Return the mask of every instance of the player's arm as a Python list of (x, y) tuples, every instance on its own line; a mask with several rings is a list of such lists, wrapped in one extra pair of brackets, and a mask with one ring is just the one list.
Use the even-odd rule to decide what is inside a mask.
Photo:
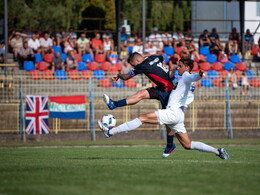
[(175, 76), (175, 72), (177, 68), (175, 65), (173, 68), (170, 68), (169, 73), (169, 77), (172, 78)]
[(200, 70), (199, 73), (193, 74), (188, 73), (188, 71), (185, 75), (184, 80), (185, 83), (190, 83), (195, 82), (201, 79), (204, 75), (204, 71)]
[(119, 79), (123, 80), (127, 80), (131, 78), (131, 75), (129, 74), (124, 74), (118, 73), (117, 75), (113, 76), (112, 77), (112, 81), (115, 82)]

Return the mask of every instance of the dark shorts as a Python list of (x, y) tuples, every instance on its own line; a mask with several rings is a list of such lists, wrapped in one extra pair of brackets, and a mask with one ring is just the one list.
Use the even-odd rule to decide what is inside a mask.
[(150, 99), (156, 99), (160, 101), (162, 106), (162, 109), (165, 109), (168, 103), (169, 95), (170, 95), (170, 91), (168, 92), (162, 91), (160, 90), (156, 87), (153, 87), (145, 89), (147, 90), (150, 96)]

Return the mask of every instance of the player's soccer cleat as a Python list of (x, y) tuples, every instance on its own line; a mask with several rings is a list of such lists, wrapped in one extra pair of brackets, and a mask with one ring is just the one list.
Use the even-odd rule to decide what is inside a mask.
[(171, 153), (176, 147), (176, 146), (174, 143), (172, 147), (166, 147), (162, 156), (164, 158), (168, 157)]
[(230, 158), (228, 154), (224, 148), (219, 148), (218, 151), (219, 151), (219, 155), (218, 155), (221, 159), (226, 160), (230, 160)]
[(100, 120), (96, 121), (98, 122), (99, 127), (102, 131), (104, 135), (108, 138), (112, 136), (109, 134), (109, 132), (110, 128), (105, 126)]
[(110, 99), (108, 95), (104, 94), (103, 97), (104, 101), (107, 105), (110, 110), (112, 110), (116, 108), (115, 104), (114, 106), (114, 101)]

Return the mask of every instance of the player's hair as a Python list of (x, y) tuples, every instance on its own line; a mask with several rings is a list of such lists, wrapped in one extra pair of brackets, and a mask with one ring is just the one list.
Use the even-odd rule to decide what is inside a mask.
[(131, 64), (131, 62), (135, 61), (137, 59), (135, 58), (142, 57), (138, 52), (133, 52), (135, 53), (130, 54), (127, 60), (127, 62)]
[(182, 62), (185, 66), (189, 66), (190, 68), (190, 72), (192, 70), (194, 65), (194, 61), (189, 58), (191, 57), (187, 56), (186, 57), (182, 57), (180, 60), (180, 62)]

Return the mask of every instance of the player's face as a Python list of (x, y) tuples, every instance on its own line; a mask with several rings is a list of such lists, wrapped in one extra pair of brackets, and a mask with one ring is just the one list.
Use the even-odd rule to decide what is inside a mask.
[(184, 65), (183, 62), (179, 61), (178, 64), (177, 68), (178, 72), (178, 73), (181, 77), (184, 72), (189, 71), (189, 67)]
[(135, 66), (143, 62), (144, 60), (144, 58), (143, 57), (139, 57), (137, 58), (133, 61), (132, 61), (131, 65), (134, 66)]

